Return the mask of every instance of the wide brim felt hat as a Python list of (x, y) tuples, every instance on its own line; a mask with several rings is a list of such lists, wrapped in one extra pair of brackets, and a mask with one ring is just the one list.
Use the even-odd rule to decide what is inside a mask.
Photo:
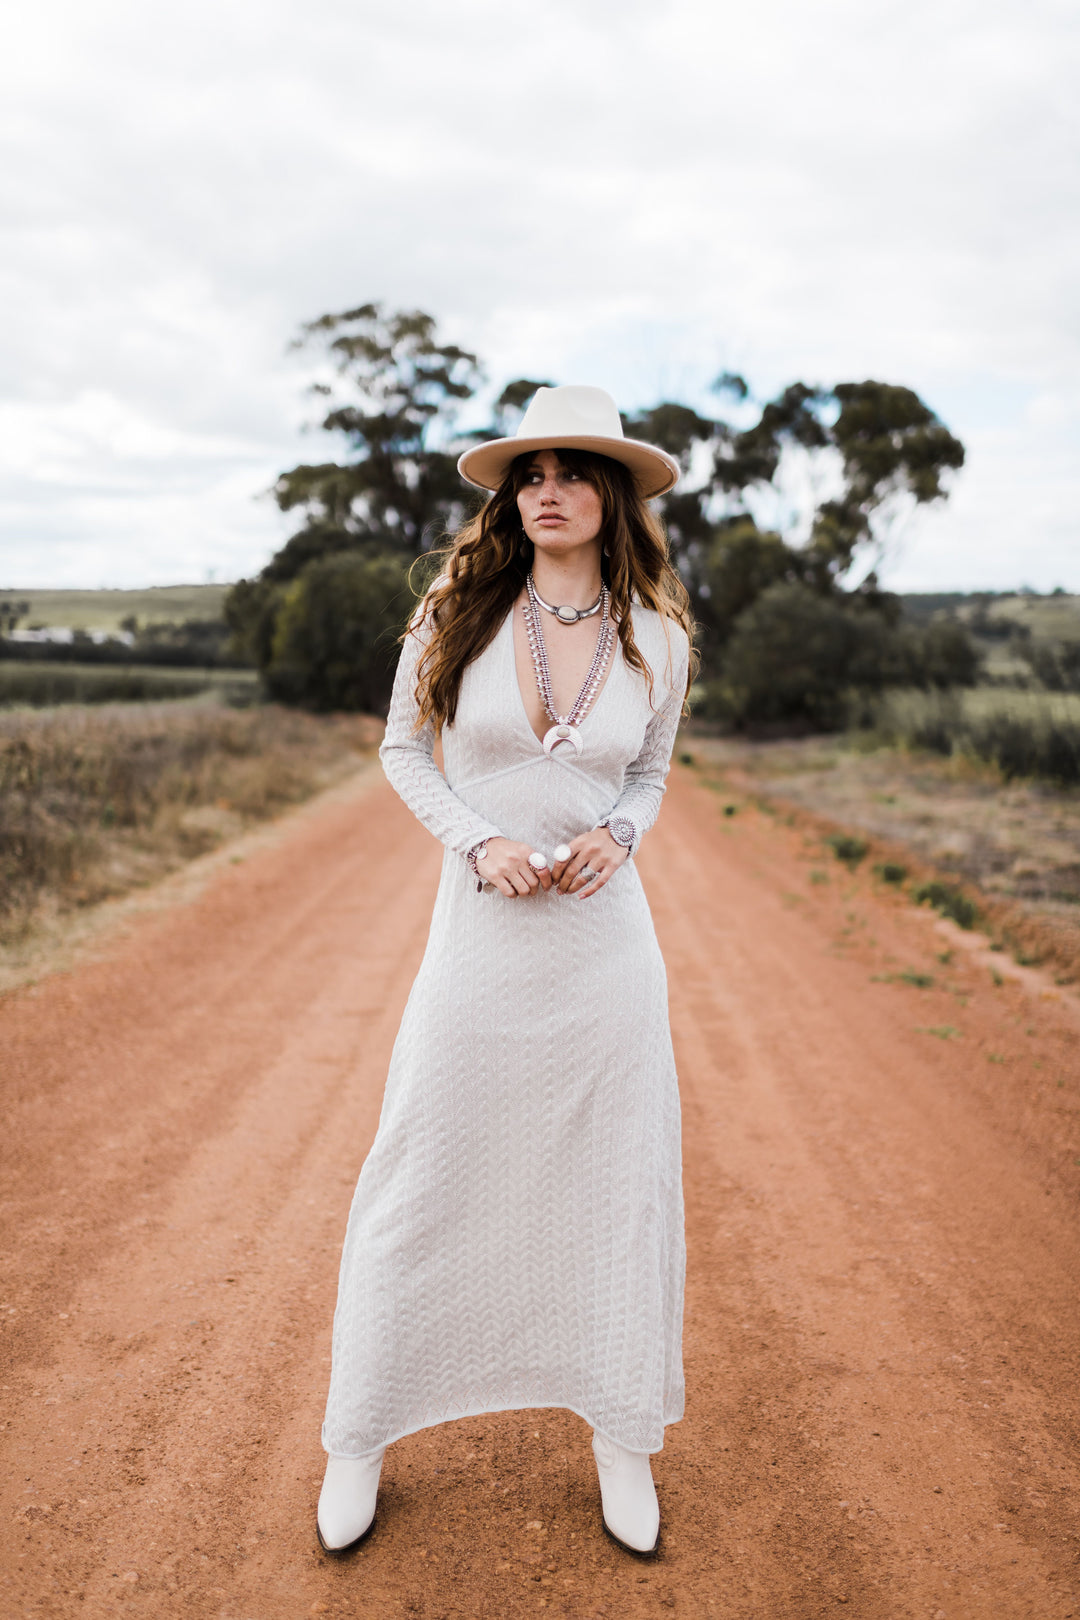
[(458, 460), (458, 470), (464, 479), (479, 488), (494, 490), (500, 486), (513, 461), (520, 455), (547, 449), (580, 449), (604, 455), (630, 468), (643, 499), (663, 495), (674, 486), (680, 474), (679, 462), (657, 447), (625, 437), (616, 401), (601, 388), (573, 385), (552, 388), (541, 387), (530, 402), (514, 436), (486, 442), (465, 452)]

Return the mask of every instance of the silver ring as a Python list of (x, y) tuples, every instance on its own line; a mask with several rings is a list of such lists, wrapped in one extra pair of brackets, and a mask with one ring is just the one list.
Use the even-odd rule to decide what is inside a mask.
[(577, 875), (587, 882), (594, 880), (599, 875), (589, 867), (583, 867)]
[(572, 858), (572, 851), (569, 845), (565, 843), (561, 843), (555, 847), (553, 854), (554, 862), (559, 863), (567, 861)]
[(541, 851), (533, 851), (528, 857), (528, 863), (535, 871), (539, 872), (547, 870), (549, 864), (546, 856)]

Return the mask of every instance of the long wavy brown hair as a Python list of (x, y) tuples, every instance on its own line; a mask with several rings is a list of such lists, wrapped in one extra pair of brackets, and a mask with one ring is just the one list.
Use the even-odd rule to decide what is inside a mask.
[[(430, 719), (437, 728), (454, 723), (464, 670), (490, 644), (524, 586), (532, 562), (533, 546), (524, 533), (516, 500), (536, 456), (528, 452), (516, 457), (502, 482), (480, 512), (436, 556), (442, 567), (409, 631), (414, 634), (425, 621), (433, 633), (418, 663), (416, 695), (419, 707), (417, 731)], [(559, 465), (590, 482), (600, 495), (603, 515), (599, 534), (604, 550), (602, 572), (611, 592), (611, 610), (626, 663), (647, 677), (652, 702), (653, 672), (633, 640), (632, 602), (636, 601), (681, 625), (693, 642), (693, 625), (688, 594), (671, 562), (664, 528), (641, 496), (630, 470), (612, 458), (583, 450), (558, 449)]]

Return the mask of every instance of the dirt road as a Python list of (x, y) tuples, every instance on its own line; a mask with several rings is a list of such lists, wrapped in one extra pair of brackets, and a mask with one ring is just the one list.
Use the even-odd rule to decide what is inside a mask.
[(1078, 1495), (1080, 1068), (1076, 1003), (1063, 992), (993, 974), (907, 901), (830, 861), (798, 828), (747, 805), (725, 817), (721, 800), (682, 767), (639, 860), (669, 968), (672, 1020), (684, 1097), (689, 1266), (686, 1331), (687, 1413), (655, 1464), (663, 1511), (662, 1557), (642, 1565), (602, 1538), (586, 1426), (562, 1412), (512, 1414), (450, 1425), (403, 1440), (387, 1454), (377, 1533), (352, 1559), (327, 1561), (312, 1534), (337, 1261), (355, 1176), (374, 1131), (391, 1043), (423, 946), (441, 852), (383, 784), (361, 785), (299, 815), (237, 865), (222, 864), (200, 894), (138, 919), (104, 956), (0, 1002), (0, 1060), (5, 1074), (3, 1479), (1, 1616), (366, 1617), (668, 1616), (797, 1620), (817, 1615), (1055, 1620), (1080, 1613)]

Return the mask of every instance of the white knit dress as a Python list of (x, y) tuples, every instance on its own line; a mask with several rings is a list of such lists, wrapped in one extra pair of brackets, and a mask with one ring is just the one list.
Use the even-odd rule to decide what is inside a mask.
[(654, 673), (654, 709), (645, 679), (626, 664), (617, 645), (607, 682), (581, 726), (583, 753), (546, 755), (526, 716), (516, 673), (512, 613), (464, 676), (455, 724), (443, 731), (445, 777), (433, 761), (433, 729), (412, 735), (420, 635), (406, 638), (380, 756), (388, 778), (412, 812), (447, 846), (427, 946), (394, 1046), (377, 1135), (359, 1178), (345, 1239), (334, 1324), (331, 1382), (322, 1438), (328, 1453), (350, 1458), (444, 1420), (512, 1409), (562, 1406), (629, 1450), (654, 1452), (683, 1410), (681, 1344), (684, 1262), (679, 1103), (667, 1008), (666, 977), (647, 902), (631, 859), (590, 899), (546, 893), (511, 900), (489, 885), (481, 893), (462, 856), (483, 839), (501, 834), (547, 853), (616, 811), (647, 831), (659, 810), (686, 683), (688, 644), (682, 628), (637, 605), (634, 638)]

